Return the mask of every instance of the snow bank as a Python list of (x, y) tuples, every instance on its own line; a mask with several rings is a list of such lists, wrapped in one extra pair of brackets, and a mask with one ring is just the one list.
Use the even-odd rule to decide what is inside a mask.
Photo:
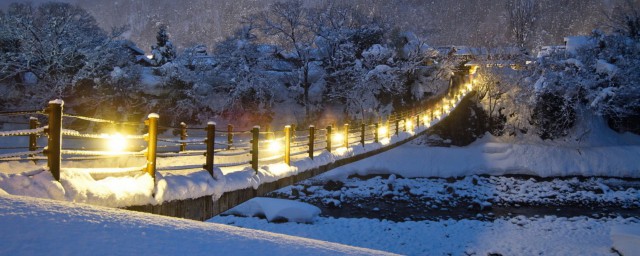
[(618, 225), (611, 228), (611, 239), (613, 242), (613, 248), (614, 248), (623, 255), (640, 255), (640, 226), (636, 225)]
[[(65, 199), (69, 201), (112, 207), (122, 207), (132, 205), (143, 205), (155, 203), (152, 196), (154, 185), (153, 179), (150, 175), (140, 172), (136, 176), (118, 177), (109, 177), (104, 179), (98, 180), (93, 179), (89, 173), (83, 172), (67, 171), (63, 170), (61, 173), (60, 183), (64, 189), (63, 191)], [(52, 176), (48, 182), (57, 184)]]
[(189, 173), (181, 173), (159, 172), (156, 177), (158, 181), (156, 186), (155, 201), (159, 203), (167, 201), (177, 200), (189, 198), (197, 198), (205, 196), (213, 196), (214, 201), (222, 196), (226, 181), (219, 168), (214, 168), (214, 176), (222, 178), (215, 180), (206, 170), (201, 170)]
[(290, 236), (211, 223), (205, 223), (122, 210), (70, 203), (13, 196), (0, 196), (0, 254), (7, 255), (85, 255), (89, 253), (93, 255), (133, 255), (142, 252), (151, 255), (247, 255), (392, 255), (389, 253), (328, 242)]
[(390, 150), (379, 155), (337, 168), (325, 174), (332, 178), (340, 178), (355, 174), (363, 175), (372, 174), (398, 174), (404, 177), (452, 177), (479, 174), (499, 175), (510, 174), (519, 174), (534, 175), (542, 177), (559, 176), (607, 176), (640, 178), (640, 163), (636, 160), (640, 158), (640, 145), (585, 147), (576, 146), (570, 147), (564, 147), (555, 145), (533, 144), (518, 144), (501, 142), (496, 138), (486, 134), (484, 138), (466, 147), (428, 147), (420, 145), (409, 144)]
[(233, 208), (225, 213), (226, 214), (245, 216), (248, 217), (260, 215), (264, 215), (268, 221), (280, 220), (285, 219), (289, 221), (303, 223), (312, 223), (317, 216), (322, 212), (318, 207), (306, 203), (282, 199), (268, 198), (260, 197), (258, 198), (254, 198), (240, 205)]

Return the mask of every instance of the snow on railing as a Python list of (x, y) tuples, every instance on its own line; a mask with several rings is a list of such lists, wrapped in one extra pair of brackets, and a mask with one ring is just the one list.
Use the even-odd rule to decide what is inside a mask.
[(136, 152), (129, 152), (107, 151), (103, 151), (75, 150), (68, 150), (62, 149), (61, 152), (64, 155), (71, 155), (92, 156), (127, 156), (144, 155), (146, 151), (147, 150)]
[(0, 137), (7, 136), (20, 136), (35, 135), (43, 133), (47, 127), (45, 126), (46, 127), (42, 127), (34, 129), (16, 130), (8, 131), (4, 131), (0, 132)]
[(104, 134), (106, 133), (98, 134), (94, 134), (80, 133), (79, 131), (68, 129), (62, 129), (62, 135), (76, 137), (84, 138), (99, 139), (112, 139), (116, 137), (122, 138), (128, 140), (136, 139), (141, 140), (145, 138), (144, 135), (130, 135), (124, 134), (126, 135), (118, 134)]

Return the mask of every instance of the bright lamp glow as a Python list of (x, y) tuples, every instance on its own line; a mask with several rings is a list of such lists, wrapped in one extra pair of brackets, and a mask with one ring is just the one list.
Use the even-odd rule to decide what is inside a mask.
[(472, 90), (472, 86), (474, 86), (470, 83), (466, 84), (466, 86), (468, 90)]
[(407, 129), (409, 130), (412, 129), (413, 125), (412, 121), (408, 120), (407, 120), (405, 124)]
[(436, 110), (435, 112), (434, 110), (434, 114), (435, 118), (441, 119), (439, 118), (441, 118), (441, 114), (442, 114), (440, 110)]
[(282, 151), (283, 147), (283, 144), (279, 141), (275, 140), (271, 140), (270, 142), (269, 140), (268, 149), (269, 151), (274, 152)]
[(127, 142), (126, 138), (122, 135), (118, 133), (117, 133), (110, 136), (107, 142), (108, 149), (113, 152), (121, 152), (125, 150), (127, 146)]
[(383, 127), (379, 127), (378, 130), (378, 135), (383, 137), (387, 135), (388, 131), (388, 130), (386, 126), (381, 126)]
[(343, 142), (344, 140), (344, 135), (341, 133), (336, 133), (332, 134), (332, 140), (335, 142)]

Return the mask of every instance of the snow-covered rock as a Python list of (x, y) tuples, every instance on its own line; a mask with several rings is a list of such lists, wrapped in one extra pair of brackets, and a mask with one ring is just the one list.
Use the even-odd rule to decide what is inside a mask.
[(259, 215), (264, 215), (268, 221), (280, 220), (285, 219), (293, 222), (312, 223), (316, 217), (321, 213), (320, 209), (312, 205), (305, 203), (295, 201), (271, 198), (254, 198), (224, 213), (229, 214), (245, 216), (249, 217)]

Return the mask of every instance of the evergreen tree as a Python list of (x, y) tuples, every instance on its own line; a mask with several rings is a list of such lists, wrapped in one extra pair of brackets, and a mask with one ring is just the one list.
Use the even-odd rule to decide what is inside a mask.
[(153, 63), (157, 66), (161, 66), (166, 63), (173, 61), (176, 57), (176, 52), (173, 45), (169, 39), (169, 35), (167, 31), (167, 25), (163, 24), (159, 28), (156, 38), (158, 43), (152, 47)]

